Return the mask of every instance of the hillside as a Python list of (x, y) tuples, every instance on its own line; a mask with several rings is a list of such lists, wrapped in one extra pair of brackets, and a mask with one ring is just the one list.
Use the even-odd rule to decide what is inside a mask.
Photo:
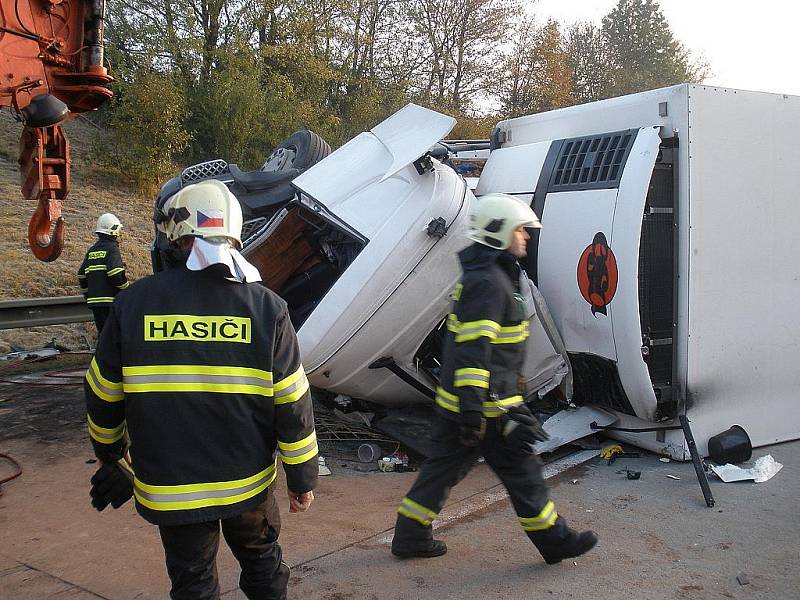
[[(152, 238), (152, 199), (143, 197), (108, 179), (87, 160), (88, 151), (99, 132), (93, 125), (81, 119), (74, 119), (66, 124), (65, 129), (70, 141), (72, 159), (71, 190), (63, 205), (62, 213), (66, 222), (66, 242), (61, 258), (51, 263), (40, 262), (30, 252), (27, 241), (27, 226), (37, 204), (22, 198), (19, 187), (20, 178), (17, 166), (18, 141), (22, 126), (14, 120), (7, 110), (0, 113), (0, 229), (4, 234), (0, 239), (0, 299), (79, 295), (76, 273), (86, 250), (95, 238), (93, 231), (97, 216), (104, 212), (113, 212), (121, 219), (125, 228), (121, 240), (121, 251), (127, 267), (129, 279), (134, 280), (150, 274), (149, 246)], [(38, 347), (54, 338), (61, 343), (73, 347), (80, 346), (82, 334), (93, 339), (95, 327), (81, 324), (76, 326), (58, 326), (20, 330), (0, 330), (0, 353), (7, 351), (10, 344), (29, 349)]]

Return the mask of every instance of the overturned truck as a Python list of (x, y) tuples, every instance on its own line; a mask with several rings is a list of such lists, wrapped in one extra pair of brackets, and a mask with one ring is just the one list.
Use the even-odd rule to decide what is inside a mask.
[[(526, 262), (531, 330), (525, 376), (530, 394), (542, 395), (558, 386), (576, 406), (546, 422), (554, 429), (573, 419), (588, 433), (590, 420), (624, 429), (663, 428), (657, 432), (612, 432), (631, 443), (684, 460), (690, 455), (683, 432), (667, 429), (683, 414), (690, 419), (700, 453), (707, 454), (708, 439), (735, 424), (745, 429), (754, 446), (800, 437), (799, 375), (791, 364), (800, 347), (796, 334), (800, 321), (792, 302), (800, 290), (800, 267), (789, 249), (800, 215), (793, 205), (796, 140), (800, 134), (800, 98), (690, 85), (682, 85), (501, 122), (492, 134), (490, 153), (474, 192), (435, 147), (454, 125), (453, 118), (411, 105), (290, 177), (291, 189), (259, 216), (252, 213), (244, 253), (259, 270), (265, 282), (288, 302), (310, 381), (320, 388), (390, 406), (430, 402), (437, 382), (443, 330), (451, 291), (460, 276), (455, 253), (467, 243), (463, 235), (470, 205), (491, 191), (510, 193), (530, 203), (544, 225), (533, 233)], [(235, 187), (237, 179), (224, 170), (211, 175)], [(159, 202), (167, 202), (176, 185), (163, 189)]]

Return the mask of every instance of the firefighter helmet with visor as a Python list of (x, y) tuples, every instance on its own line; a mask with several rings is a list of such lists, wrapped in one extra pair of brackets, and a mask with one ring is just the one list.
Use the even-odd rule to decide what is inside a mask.
[(240, 239), (243, 219), (241, 207), (237, 199), (222, 182), (215, 180), (209, 180), (190, 185), (177, 192), (162, 208), (162, 226), (169, 240), (174, 241), (184, 237), (216, 238), (223, 237), (232, 240), (239, 249), (243, 246)]
[(123, 226), (118, 217), (111, 213), (104, 213), (99, 216), (96, 224), (95, 233), (99, 233), (109, 235), (117, 238), (121, 233)]
[(541, 228), (541, 223), (532, 209), (523, 201), (507, 194), (493, 193), (477, 198), (470, 214), (470, 220), (466, 236), (471, 240), (491, 248), (503, 250), (507, 249), (512, 245), (513, 233), (520, 225), (527, 228)]

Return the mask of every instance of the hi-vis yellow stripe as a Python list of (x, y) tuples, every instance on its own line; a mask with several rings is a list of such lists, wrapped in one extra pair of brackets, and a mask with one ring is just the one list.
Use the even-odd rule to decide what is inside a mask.
[(273, 393), (271, 372), (253, 368), (229, 366), (167, 365), (123, 367), (123, 390), (127, 393), (170, 392), (207, 392), (237, 394), (253, 394), (271, 397)]
[(454, 387), (464, 387), (468, 386), (477, 387), (485, 389), (489, 389), (490, 377), (490, 373), (487, 369), (471, 368), (461, 368), (455, 370), (454, 377)]
[(150, 342), (175, 341), (218, 342), (250, 343), (252, 329), (250, 317), (244, 317), (220, 315), (144, 315), (144, 340)]
[(519, 325), (502, 326), (493, 320), (480, 320), (461, 323), (452, 312), (447, 319), (447, 329), (455, 334), (455, 343), (471, 342), (485, 336), (493, 344), (508, 344), (521, 342), (528, 338), (529, 321), (522, 321)]
[(424, 526), (429, 526), (437, 517), (439, 514), (414, 501), (407, 497), (404, 497), (398, 509), (398, 513), (406, 517), (417, 521)]
[(519, 520), (525, 531), (539, 531), (547, 529), (554, 525), (558, 517), (554, 505), (553, 501), (548, 501), (547, 503), (538, 515), (534, 517), (518, 517)]
[(108, 402), (116, 402), (124, 399), (123, 386), (122, 382), (113, 382), (104, 377), (101, 373), (95, 357), (93, 357), (86, 375), (86, 379), (93, 392), (100, 398)]
[(112, 428), (106, 428), (99, 426), (92, 420), (91, 416), (87, 415), (89, 433), (92, 439), (103, 444), (111, 444), (122, 438), (125, 432), (126, 424), (124, 420), (119, 426)]
[(281, 460), (287, 464), (300, 464), (312, 459), (318, 454), (318, 448), (315, 430), (311, 434), (299, 441), (289, 443), (278, 440), (278, 447), (280, 452)]
[(294, 402), (300, 399), (309, 390), (309, 383), (301, 364), (296, 371), (287, 377), (279, 381), (274, 384), (274, 402), (276, 405)]
[(231, 505), (248, 499), (258, 494), (268, 487), (276, 479), (276, 465), (272, 464), (265, 469), (247, 478), (231, 481), (162, 486), (150, 485), (144, 483), (137, 478), (134, 479), (134, 493), (137, 500), (141, 505), (153, 510), (160, 511), (186, 510), (216, 506)]

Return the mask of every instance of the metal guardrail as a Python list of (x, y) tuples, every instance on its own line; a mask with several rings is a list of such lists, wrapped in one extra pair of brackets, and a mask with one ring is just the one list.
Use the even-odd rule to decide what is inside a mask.
[(0, 330), (49, 325), (93, 321), (91, 310), (87, 307), (84, 296), (64, 296), (0, 301)]

